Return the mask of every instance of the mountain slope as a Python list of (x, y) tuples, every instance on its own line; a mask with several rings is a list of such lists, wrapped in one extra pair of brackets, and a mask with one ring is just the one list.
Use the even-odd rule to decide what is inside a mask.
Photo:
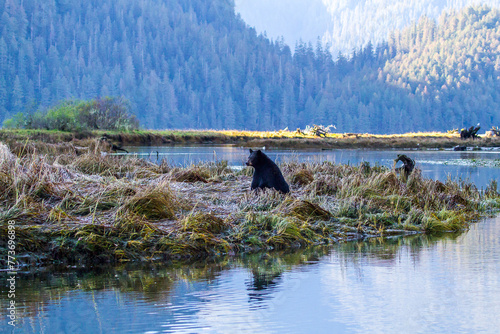
[(418, 110), (424, 114), (423, 119), (428, 118), (433, 124), (464, 124), (464, 118), (470, 125), (479, 122), (485, 125), (495, 125), (499, 123), (500, 93), (500, 31), (499, 12), (485, 7), (469, 8), (461, 12), (441, 16), (438, 26), (432, 20), (422, 19), (414, 26), (393, 37), (397, 49), (401, 50), (396, 57), (386, 64), (384, 72), (392, 76), (386, 82), (402, 89), (411, 96), (425, 104), (426, 108)]
[(62, 99), (71, 98), (89, 99), (98, 96), (123, 96), (130, 100), (133, 110), (145, 128), (242, 129), (270, 130), (301, 127), (312, 124), (336, 125), (338, 131), (384, 133), (451, 129), (481, 122), (483, 128), (500, 124), (499, 104), (500, 98), (499, 11), (483, 7), (476, 7), (443, 15), (438, 22), (425, 18), (417, 24), (392, 35), (388, 41), (375, 46), (369, 42), (348, 57), (341, 56), (335, 63), (328, 50), (319, 45), (298, 44), (293, 55), (289, 47), (281, 42), (272, 42), (252, 30), (235, 14), (233, 1), (227, 0), (162, 0), (152, 1), (114, 0), (37, 0), (26, 2), (0, 0), (0, 121), (20, 111), (48, 107)]
[[(268, 117), (257, 123), (256, 110), (266, 109), (269, 115), (273, 109), (279, 108), (279, 92), (274, 92), (276, 86), (280, 87), (284, 69), (293, 62), (288, 48), (259, 36), (235, 16), (233, 2), (228, 0), (205, 1), (199, 0), (162, 0), (158, 1), (98, 0), (42, 0), (26, 1), (0, 0), (0, 80), (0, 121), (28, 106), (47, 107), (64, 98), (92, 98), (96, 96), (122, 95), (130, 100), (142, 124), (150, 128), (224, 128), (274, 126)], [(261, 109), (260, 101), (266, 103)]]
[[(308, 114), (312, 123), (335, 124), (340, 131), (386, 133), (437, 130), (443, 131), (481, 123), (484, 129), (500, 123), (500, 37), (500, 12), (486, 7), (475, 7), (441, 15), (439, 22), (424, 17), (416, 24), (392, 35), (388, 42), (382, 43), (374, 48), (369, 42), (366, 48), (356, 52), (348, 59), (342, 57), (334, 65), (330, 76), (322, 84), (314, 98), (307, 98), (306, 104), (297, 103), (298, 115)], [(305, 52), (298, 47), (294, 58), (302, 59)]]

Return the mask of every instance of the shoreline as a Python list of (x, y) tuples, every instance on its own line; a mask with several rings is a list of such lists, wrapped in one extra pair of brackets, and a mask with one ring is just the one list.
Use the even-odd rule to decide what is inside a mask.
[(0, 249), (7, 250), (8, 221), (15, 221), (16, 227), (17, 260), (27, 267), (61, 263), (118, 263), (132, 261), (160, 261), (201, 259), (225, 254), (230, 255), (272, 250), (301, 248), (314, 245), (326, 245), (348, 241), (418, 233), (460, 232), (466, 229), (473, 223), (496, 212), (500, 207), (500, 194), (493, 183), (482, 193), (471, 183), (450, 181), (444, 183), (422, 177), (417, 169), (408, 179), (385, 167), (362, 164), (357, 166), (333, 164), (328, 162), (308, 163), (289, 162), (279, 165), (292, 190), (291, 194), (285, 195), (272, 191), (257, 193), (250, 191), (252, 169), (248, 167), (235, 171), (222, 161), (181, 168), (162, 164), (158, 165), (136, 158), (122, 159), (115, 156), (101, 156), (99, 144), (94, 141), (96, 154), (89, 152), (79, 154), (70, 148), (65, 154), (58, 150), (42, 154), (28, 150), (26, 145), (11, 148), (0, 143), (0, 184), (5, 191), (0, 194), (0, 210), (3, 214), (0, 229)]
[(327, 134), (327, 138), (302, 135), (288, 131), (269, 132), (194, 130), (170, 130), (166, 131), (152, 130), (145, 130), (126, 132), (97, 131), (77, 133), (45, 130), (18, 130), (0, 129), (0, 141), (8, 143), (14, 142), (23, 143), (29, 142), (53, 145), (72, 145), (78, 147), (87, 147), (100, 138), (105, 135), (113, 142), (125, 146), (150, 146), (187, 144), (192, 145), (221, 145), (225, 144), (249, 147), (258, 147), (304, 149), (308, 148), (335, 149), (356, 149), (360, 148), (375, 149), (449, 149), (456, 146), (479, 147), (500, 147), (500, 137), (481, 137), (477, 139), (462, 140), (458, 134), (439, 133), (435, 132), (387, 135), (357, 134), (348, 133), (344, 134), (337, 133)]

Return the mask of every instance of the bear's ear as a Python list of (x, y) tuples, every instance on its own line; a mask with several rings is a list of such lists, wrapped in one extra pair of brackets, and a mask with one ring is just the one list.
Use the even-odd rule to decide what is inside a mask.
[(250, 151), (248, 152), (253, 153), (253, 150), (251, 149), (248, 150)]

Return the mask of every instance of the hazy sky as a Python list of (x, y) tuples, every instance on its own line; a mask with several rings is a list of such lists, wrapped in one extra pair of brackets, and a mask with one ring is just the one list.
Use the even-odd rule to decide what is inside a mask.
[(246, 23), (256, 28), (258, 32), (266, 32), (268, 37), (276, 40), (278, 37), (283, 36), (287, 44), (294, 48), (296, 41), (300, 40), (316, 42), (317, 38), (323, 36), (328, 29), (328, 25), (331, 20), (330, 15), (325, 5), (322, 0), (235, 0), (236, 6), (236, 11), (239, 12)]

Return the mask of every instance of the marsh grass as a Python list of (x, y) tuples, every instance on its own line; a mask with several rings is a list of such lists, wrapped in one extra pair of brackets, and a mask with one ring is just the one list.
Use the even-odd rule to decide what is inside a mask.
[(199, 168), (195, 167), (186, 170), (179, 168), (175, 169), (177, 170), (172, 171), (173, 177), (174, 180), (178, 182), (188, 182), (193, 183), (197, 182), (208, 183), (207, 179), (209, 176), (209, 174)]
[(295, 217), (303, 221), (307, 221), (328, 220), (332, 217), (331, 213), (317, 205), (306, 200), (288, 200), (283, 202), (281, 206), (277, 211), (282, 212), (286, 215), (289, 216)]
[(227, 235), (227, 231), (231, 228), (231, 224), (216, 216), (211, 213), (201, 212), (191, 212), (176, 225), (176, 233), (172, 235), (172, 238), (166, 240), (163, 244), (172, 254), (182, 257), (198, 257), (201, 255), (227, 253), (233, 248), (226, 239)]
[(238, 204), (238, 207), (241, 212), (256, 212), (263, 211), (265, 212), (270, 211), (280, 206), (286, 197), (286, 196), (277, 191), (270, 189), (266, 189), (263, 191), (254, 191), (246, 193), (242, 196)]
[(215, 162), (207, 162), (201, 163), (197, 165), (193, 165), (186, 168), (175, 168), (171, 169), (170, 173), (173, 179), (178, 182), (186, 182), (191, 183), (200, 182), (204, 183), (213, 182), (217, 182), (226, 180), (228, 176), (231, 177), (234, 173), (228, 165), (227, 161), (217, 161)]
[(310, 238), (316, 234), (306, 226), (299, 220), (293, 217), (287, 217), (277, 214), (247, 213), (242, 223), (237, 226), (234, 232), (231, 236), (234, 244), (241, 246), (247, 246), (254, 249), (271, 249), (303, 246), (309, 244), (313, 243), (314, 239)]
[(106, 262), (179, 258), (183, 259), (229, 253), (271, 249), (283, 249), (389, 235), (420, 232), (429, 234), (465, 230), (473, 222), (500, 209), (500, 195), (494, 182), (483, 192), (464, 180), (442, 182), (424, 178), (417, 169), (405, 180), (385, 167), (362, 164), (358, 166), (338, 165), (327, 162), (310, 163), (288, 162), (280, 165), (286, 179), (292, 181), (292, 193), (285, 195), (272, 190), (250, 191), (251, 169), (233, 171), (222, 161), (175, 169), (167, 164), (155, 165), (143, 160), (96, 154), (90, 151), (82, 154), (71, 152), (65, 154), (32, 152), (13, 154), (7, 145), (0, 144), (0, 240), (0, 249), (6, 250), (7, 220), (16, 220), (18, 249), (23, 261), (31, 264), (53, 262)]
[(89, 153), (75, 157), (71, 165), (75, 169), (80, 172), (90, 175), (113, 176), (117, 178), (127, 177), (130, 178), (143, 178), (152, 177), (163, 172), (164, 166), (159, 166), (143, 159), (131, 158), (128, 157), (125, 159), (115, 156), (108, 156), (100, 154)]
[(297, 185), (302, 186), (310, 184), (314, 179), (314, 177), (310, 171), (306, 169), (301, 169), (295, 173), (291, 176), (291, 183)]
[(141, 190), (130, 197), (126, 199), (125, 203), (117, 210), (117, 216), (131, 215), (138, 215), (150, 220), (156, 220), (167, 219), (172, 220), (176, 218), (176, 212), (181, 205), (180, 200), (175, 195), (171, 189), (167, 180), (164, 179), (155, 184), (151, 184)]
[(181, 230), (184, 232), (188, 231), (195, 232), (199, 232), (216, 234), (221, 233), (228, 230), (231, 225), (220, 218), (216, 216), (211, 213), (199, 212), (195, 212), (185, 217), (181, 222)]

